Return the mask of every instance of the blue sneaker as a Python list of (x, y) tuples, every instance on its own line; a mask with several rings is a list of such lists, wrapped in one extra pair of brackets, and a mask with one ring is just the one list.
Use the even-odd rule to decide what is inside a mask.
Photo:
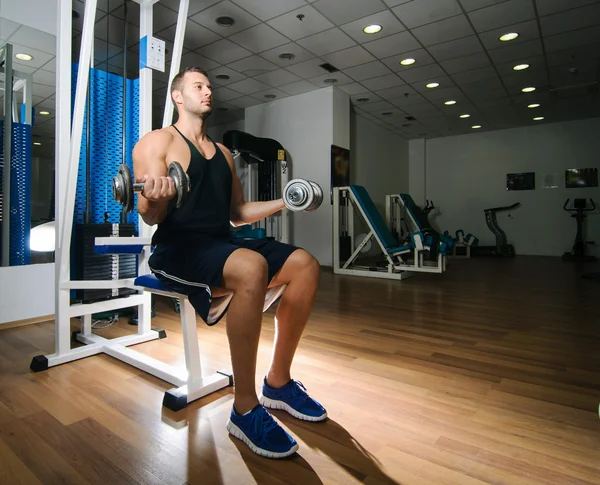
[(299, 419), (316, 422), (325, 420), (327, 417), (327, 413), (324, 407), (320, 403), (313, 399), (307, 394), (306, 389), (302, 383), (292, 379), (287, 384), (280, 388), (274, 388), (268, 385), (265, 378), (263, 382), (262, 393), (259, 399), (260, 403), (267, 408), (285, 410), (293, 416)]
[(261, 456), (272, 458), (284, 458), (293, 454), (297, 451), (298, 445), (294, 438), (287, 433), (275, 420), (267, 410), (262, 405), (258, 405), (249, 412), (243, 415), (237, 413), (233, 407), (227, 424), (227, 428), (230, 434), (241, 440), (255, 453)]

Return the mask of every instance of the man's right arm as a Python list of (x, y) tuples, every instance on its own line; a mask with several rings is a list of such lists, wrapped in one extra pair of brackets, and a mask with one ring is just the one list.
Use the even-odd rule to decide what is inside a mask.
[(158, 130), (146, 134), (136, 145), (132, 152), (135, 182), (144, 183), (143, 192), (138, 194), (137, 211), (147, 225), (154, 225), (163, 221), (166, 216), (169, 200), (175, 197), (175, 188), (173, 179), (167, 176), (167, 155), (172, 136), (169, 132)]

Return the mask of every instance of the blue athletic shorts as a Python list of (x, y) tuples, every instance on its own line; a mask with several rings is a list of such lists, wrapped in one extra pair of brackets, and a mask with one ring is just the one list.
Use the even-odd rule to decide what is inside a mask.
[(232, 238), (230, 239), (192, 241), (186, 240), (170, 243), (161, 243), (156, 246), (149, 260), (150, 269), (160, 281), (172, 291), (187, 295), (190, 302), (205, 323), (212, 325), (216, 324), (218, 320), (209, 322), (208, 317), (212, 302), (211, 287), (223, 287), (223, 268), (230, 255), (239, 248), (244, 248), (258, 252), (265, 258), (268, 264), (268, 278), (269, 284), (290, 256), (298, 247), (273, 240)]

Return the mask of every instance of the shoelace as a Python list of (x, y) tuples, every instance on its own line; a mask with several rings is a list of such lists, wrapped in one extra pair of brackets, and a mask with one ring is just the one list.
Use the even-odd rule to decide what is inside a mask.
[(268, 433), (272, 430), (276, 429), (279, 425), (277, 423), (266, 409), (261, 407), (258, 412), (254, 414), (253, 419), (251, 425), (258, 433), (261, 429)]

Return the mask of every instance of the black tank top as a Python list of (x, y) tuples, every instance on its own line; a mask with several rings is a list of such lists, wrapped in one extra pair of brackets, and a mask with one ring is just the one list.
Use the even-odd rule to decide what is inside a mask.
[(189, 166), (187, 170), (190, 180), (190, 189), (187, 199), (178, 210), (175, 206), (175, 198), (170, 201), (165, 219), (159, 224), (152, 238), (152, 245), (168, 242), (208, 239), (226, 239), (230, 237), (230, 211), (232, 184), (232, 175), (230, 167), (223, 153), (213, 141), (216, 151), (215, 155), (209, 160), (204, 158), (194, 144), (187, 139), (176, 127), (172, 125), (183, 138), (189, 147), (191, 155)]

